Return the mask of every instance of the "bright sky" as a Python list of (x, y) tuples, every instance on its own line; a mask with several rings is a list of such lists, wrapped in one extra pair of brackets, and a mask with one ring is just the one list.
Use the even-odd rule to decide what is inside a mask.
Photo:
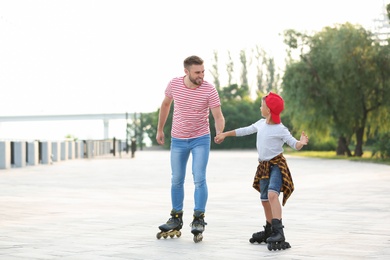
[(182, 63), (187, 56), (198, 55), (205, 60), (206, 80), (213, 81), (209, 70), (212, 64), (214, 50), (218, 51), (221, 63), (219, 67), (221, 76), (227, 76), (225, 72), (228, 50), (237, 61), (235, 69), (239, 71), (239, 53), (241, 49), (249, 50), (259, 46), (263, 48), (278, 61), (283, 61), (285, 52), (282, 38), (279, 34), (290, 28), (300, 31), (319, 31), (324, 27), (348, 21), (368, 28), (381, 12), (382, 8), (390, 0), (330, 0), (326, 1), (298, 0), (261, 1), (257, 0), (200, 0), (196, 1), (174, 0), (145, 0), (141, 1), (113, 0), (1, 0), (0, 8), (0, 116), (13, 115), (144, 112), (156, 111), (162, 102), (166, 85), (172, 77), (184, 75)]

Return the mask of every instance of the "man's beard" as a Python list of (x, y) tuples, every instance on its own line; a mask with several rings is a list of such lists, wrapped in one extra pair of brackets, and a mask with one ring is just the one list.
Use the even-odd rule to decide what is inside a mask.
[(194, 79), (189, 76), (189, 78), (190, 82), (194, 84), (195, 85), (199, 86), (203, 83), (203, 79), (200, 78)]

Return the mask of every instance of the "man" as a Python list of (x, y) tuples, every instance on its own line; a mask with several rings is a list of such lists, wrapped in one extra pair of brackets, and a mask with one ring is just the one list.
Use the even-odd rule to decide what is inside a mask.
[(156, 138), (160, 145), (164, 145), (164, 134), (163, 130), (173, 101), (174, 105), (173, 118), (171, 136), (171, 168), (172, 172), (171, 185), (171, 198), (172, 204), (171, 217), (166, 224), (159, 226), (161, 232), (157, 233), (157, 238), (172, 236), (180, 236), (183, 223), (182, 219), (183, 211), (184, 189), (184, 184), (188, 159), (190, 154), (192, 155), (192, 171), (195, 188), (194, 195), (195, 202), (193, 218), (191, 225), (191, 231), (194, 235), (194, 242), (202, 241), (204, 228), (205, 224), (204, 217), (208, 195), (206, 179), (206, 170), (209, 157), (211, 139), (210, 134), (209, 119), (209, 111), (211, 110), (215, 122), (216, 134), (223, 132), (225, 124), (225, 120), (222, 113), (220, 99), (217, 91), (213, 85), (204, 80), (204, 69), (203, 60), (196, 56), (190, 56), (184, 60), (184, 68), (185, 76), (177, 77), (170, 81), (165, 91), (165, 97), (161, 105)]

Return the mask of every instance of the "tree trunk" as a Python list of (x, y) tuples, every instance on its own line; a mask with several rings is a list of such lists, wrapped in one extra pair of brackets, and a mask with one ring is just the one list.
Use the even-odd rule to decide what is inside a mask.
[(338, 146), (336, 150), (336, 154), (339, 156), (343, 155), (347, 155), (348, 157), (352, 156), (351, 151), (349, 150), (347, 141), (345, 137), (344, 136), (340, 136), (338, 142)]
[(356, 145), (354, 153), (354, 156), (362, 157), (363, 153), (363, 148), (362, 150), (363, 143), (364, 129), (365, 128), (361, 127), (357, 129), (355, 133), (356, 137)]

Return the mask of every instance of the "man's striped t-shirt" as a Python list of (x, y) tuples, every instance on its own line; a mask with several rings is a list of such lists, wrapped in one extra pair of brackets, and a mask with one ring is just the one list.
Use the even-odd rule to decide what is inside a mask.
[(205, 81), (199, 87), (192, 89), (185, 86), (184, 81), (184, 76), (172, 79), (169, 83), (165, 91), (165, 95), (173, 100), (174, 107), (172, 127), (171, 136), (175, 138), (186, 139), (199, 137), (210, 133), (209, 122), (209, 109), (217, 107), (221, 105), (218, 93), (213, 85)]

